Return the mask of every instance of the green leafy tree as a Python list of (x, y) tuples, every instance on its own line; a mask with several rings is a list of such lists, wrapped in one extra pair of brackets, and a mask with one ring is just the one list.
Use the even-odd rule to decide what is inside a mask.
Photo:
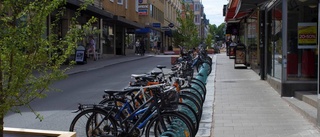
[(183, 11), (179, 13), (178, 12), (178, 16), (177, 21), (179, 22), (179, 26), (177, 28), (177, 32), (176, 30), (173, 34), (174, 46), (177, 47), (180, 45), (181, 46), (187, 48), (185, 49), (190, 49), (199, 45), (200, 41), (198, 29), (194, 22), (194, 13), (192, 9), (191, 11), (189, 4), (181, 1), (181, 2), (183, 6)]
[(207, 48), (213, 48), (211, 46), (213, 42), (213, 35), (209, 33), (208, 33), (207, 37), (205, 39), (205, 43), (207, 46)]
[[(32, 109), (32, 107), (28, 104), (35, 99), (45, 97), (47, 92), (53, 90), (50, 86), (53, 82), (67, 77), (64, 72), (72, 66), (72, 64), (66, 68), (61, 68), (61, 65), (73, 54), (78, 42), (82, 41), (84, 31), (78, 27), (76, 19), (79, 15), (80, 11), (86, 9), (86, 5), (93, 2), (93, 0), (87, 0), (80, 6), (75, 15), (70, 21), (70, 25), (66, 34), (62, 39), (58, 39), (58, 34), (53, 34), (46, 35), (47, 30), (51, 30), (48, 32), (54, 32), (56, 26), (55, 24), (63, 15), (65, 12), (66, 0), (1, 0), (0, 5), (0, 84), (0, 137), (3, 137), (3, 133), (4, 117), (6, 113), (10, 111), (19, 112), (18, 106), (28, 106), (35, 114), (37, 118), (42, 119), (40, 115)], [(49, 16), (56, 16), (57, 21), (53, 21), (52, 25), (48, 28), (46, 21)], [(97, 19), (93, 18), (81, 28), (87, 28)], [(56, 53), (63, 51), (57, 55)]]
[(213, 37), (214, 40), (216, 36), (220, 39), (217, 40), (223, 40), (225, 36), (225, 29), (224, 31), (225, 27), (225, 23), (223, 23), (218, 26), (214, 25), (216, 24), (211, 25), (210, 23), (209, 28), (209, 32)]

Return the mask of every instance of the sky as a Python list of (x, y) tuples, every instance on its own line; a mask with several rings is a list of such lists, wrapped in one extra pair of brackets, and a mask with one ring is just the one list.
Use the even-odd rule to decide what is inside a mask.
[(209, 19), (210, 24), (216, 24), (216, 26), (218, 26), (222, 23), (224, 23), (223, 9), (223, 5), (226, 5), (228, 2), (228, 0), (202, 0), (202, 3), (204, 7), (204, 13), (206, 14), (206, 18)]

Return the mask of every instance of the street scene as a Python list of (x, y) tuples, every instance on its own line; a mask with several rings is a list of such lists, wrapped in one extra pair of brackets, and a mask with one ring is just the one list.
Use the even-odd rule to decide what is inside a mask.
[(158, 137), (320, 137), (320, 126), (319, 57), (318, 53), (320, 36), (319, 22), (320, 0), (314, 0), (106, 0), (67, 0), (45, 1), (23, 1), (5, 0), (0, 2), (0, 137)]

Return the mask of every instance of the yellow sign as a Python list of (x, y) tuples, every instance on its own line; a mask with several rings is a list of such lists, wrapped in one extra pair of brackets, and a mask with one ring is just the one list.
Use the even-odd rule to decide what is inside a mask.
[(315, 23), (298, 23), (298, 48), (301, 49), (309, 49), (316, 48), (317, 42), (317, 24)]

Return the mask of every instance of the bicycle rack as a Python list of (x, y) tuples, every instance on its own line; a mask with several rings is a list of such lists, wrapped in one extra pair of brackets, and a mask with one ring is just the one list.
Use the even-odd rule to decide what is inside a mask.
[[(196, 83), (191, 83), (190, 86), (191, 87), (195, 90), (189, 90), (191, 92), (195, 92), (193, 93), (198, 94), (200, 93), (195, 93), (197, 91), (194, 91), (197, 90), (201, 93), (205, 100), (205, 97), (206, 91), (204, 91), (202, 87), (200, 87), (202, 84), (203, 82), (205, 86), (206, 85), (208, 76), (210, 74), (208, 74), (210, 67), (207, 63), (204, 63), (199, 70), (198, 74), (194, 77), (197, 80), (191, 80)], [(180, 126), (182, 125), (178, 125), (179, 130), (173, 130), (167, 131), (163, 133), (162, 133), (161, 137), (173, 136), (177, 136), (182, 135), (180, 136), (185, 136), (183, 131), (183, 127)], [(188, 115), (192, 120), (195, 120), (194, 116), (190, 114), (192, 114), (189, 110), (182, 108), (177, 111), (179, 111), (183, 113)], [(196, 110), (197, 109), (194, 103), (188, 100), (184, 100), (183, 104), (184, 103), (191, 106), (191, 108), (195, 110), (196, 111), (194, 112), (203, 111), (201, 110)], [(200, 120), (199, 118), (199, 121), (195, 121), (199, 124)], [(176, 127), (175, 123), (174, 125), (171, 125), (175, 127)], [(207, 90), (206, 89), (206, 87), (204, 87), (204, 90)], [(197, 128), (196, 130), (198, 130)], [(199, 84), (196, 84), (197, 83)]]

